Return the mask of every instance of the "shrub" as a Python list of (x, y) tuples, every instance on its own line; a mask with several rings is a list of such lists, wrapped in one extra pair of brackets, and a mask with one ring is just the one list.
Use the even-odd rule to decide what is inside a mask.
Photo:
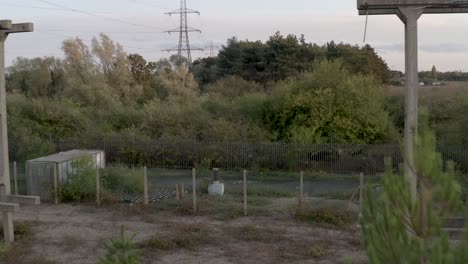
[(69, 175), (68, 180), (66, 183), (59, 186), (58, 194), (60, 201), (65, 202), (78, 202), (86, 200), (91, 200), (95, 197), (96, 191), (96, 171), (95, 166), (92, 161), (90, 157), (84, 156), (73, 161), (73, 172)]
[(112, 239), (105, 244), (105, 249), (106, 247), (107, 252), (104, 258), (100, 259), (100, 264), (140, 264), (140, 252), (136, 248), (135, 243), (134, 245), (133, 240), (134, 236), (129, 238), (125, 236), (125, 230), (124, 226), (121, 226), (120, 232), (118, 237)]
[(143, 171), (139, 169), (134, 169), (121, 166), (115, 166), (107, 168), (103, 171), (101, 181), (104, 188), (110, 191), (113, 191), (129, 193), (142, 193), (144, 184)]

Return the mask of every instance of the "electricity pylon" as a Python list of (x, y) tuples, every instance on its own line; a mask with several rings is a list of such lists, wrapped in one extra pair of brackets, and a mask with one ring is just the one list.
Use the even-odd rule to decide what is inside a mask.
[(210, 57), (214, 57), (215, 55), (215, 50), (219, 49), (217, 48), (219, 47), (213, 44), (213, 41), (211, 41), (210, 45), (206, 46), (205, 49), (208, 49), (209, 52), (205, 54), (208, 55)]
[(190, 46), (189, 32), (197, 32), (201, 33), (201, 30), (194, 28), (188, 26), (188, 21), (187, 14), (196, 14), (200, 15), (200, 12), (190, 9), (186, 8), (186, 0), (180, 0), (180, 8), (176, 10), (166, 13), (171, 16), (174, 15), (180, 15), (180, 24), (178, 28), (166, 31), (164, 31), (170, 34), (173, 33), (179, 33), (179, 43), (177, 48), (168, 49), (162, 50), (168, 52), (177, 51), (179, 57), (182, 57), (185, 52), (186, 56), (189, 63), (193, 62), (192, 61), (192, 57), (191, 52), (194, 50), (198, 50), (203, 51), (203, 49)]

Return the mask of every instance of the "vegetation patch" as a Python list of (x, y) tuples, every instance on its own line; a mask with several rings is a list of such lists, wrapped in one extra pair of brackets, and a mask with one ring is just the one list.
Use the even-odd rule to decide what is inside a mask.
[(296, 220), (304, 221), (309, 223), (322, 224), (329, 226), (342, 227), (347, 227), (353, 223), (353, 213), (343, 210), (333, 209), (329, 208), (309, 209), (304, 209), (306, 208), (300, 209), (300, 208), (295, 211), (294, 216)]
[(122, 225), (118, 236), (105, 243), (106, 255), (100, 259), (99, 264), (114, 264), (118, 263), (125, 264), (140, 264), (140, 252), (137, 248), (133, 241), (134, 237), (129, 237), (125, 236), (125, 229)]
[(229, 227), (226, 231), (230, 236), (238, 240), (246, 241), (251, 242), (257, 242), (270, 243), (278, 241), (285, 239), (282, 234), (279, 230), (274, 230), (267, 228), (262, 228), (255, 225), (246, 225), (242, 226), (234, 227)]
[(147, 250), (153, 250), (155, 249), (160, 250), (167, 251), (179, 248), (194, 249), (202, 245), (210, 243), (210, 237), (208, 233), (208, 229), (204, 225), (200, 224), (177, 224), (173, 225), (169, 225), (172, 231), (171, 236), (167, 235), (161, 235), (157, 234), (152, 236), (141, 244), (141, 247)]
[(156, 249), (159, 250), (165, 250), (165, 251), (174, 249), (178, 246), (173, 241), (165, 238), (163, 238), (157, 235), (153, 235), (153, 236), (143, 242), (141, 246), (142, 248), (152, 250)]
[(103, 188), (111, 192), (135, 194), (135, 193), (139, 194), (143, 193), (144, 184), (143, 171), (142, 169), (129, 168), (124, 166), (113, 166), (105, 169), (102, 173), (101, 179)]
[(320, 245), (314, 245), (309, 248), (308, 255), (314, 258), (322, 258), (326, 256), (327, 256), (328, 252), (326, 248), (324, 246)]
[(59, 185), (58, 195), (61, 202), (76, 202), (89, 201), (95, 199), (96, 187), (96, 171), (95, 166), (90, 158), (84, 156), (74, 161), (74, 170), (69, 176), (66, 183)]
[[(14, 230), (15, 240), (18, 241), (24, 240), (32, 236), (32, 223), (28, 222), (24, 222), (16, 221), (14, 224)], [(0, 241), (4, 241), (4, 237), (3, 228), (0, 228)]]

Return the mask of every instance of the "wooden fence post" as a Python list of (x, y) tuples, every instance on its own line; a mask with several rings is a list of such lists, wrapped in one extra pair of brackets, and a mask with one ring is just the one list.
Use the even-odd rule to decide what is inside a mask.
[(360, 179), (359, 196), (359, 208), (360, 216), (362, 212), (362, 208), (364, 196), (364, 173), (360, 173)]
[(149, 201), (148, 200), (148, 181), (147, 168), (145, 165), (144, 170), (144, 205), (148, 205)]
[(179, 184), (176, 184), (175, 187), (175, 192), (176, 200), (180, 200), (179, 188)]
[(54, 196), (54, 204), (57, 205), (58, 205), (59, 201), (58, 196), (58, 181), (57, 166), (59, 165), (54, 163), (53, 166), (53, 178)]
[(14, 161), (13, 165), (13, 169), (14, 175), (13, 173), (14, 179), (15, 195), (18, 195), (19, 194), (18, 187), (18, 182), (17, 167), (17, 163), (18, 162)]
[(247, 216), (247, 170), (243, 170), (243, 204), (244, 216)]
[(100, 190), (100, 176), (99, 167), (97, 163), (96, 165), (96, 203), (98, 207), (101, 205)]
[(193, 191), (192, 189), (193, 195), (193, 208), (195, 214), (197, 211), (197, 200), (196, 187), (197, 189), (196, 182), (196, 170), (194, 167), (192, 170), (192, 185)]
[(299, 195), (299, 206), (301, 209), (303, 205), (304, 189), (304, 181), (303, 183), (304, 177), (304, 173), (302, 170), (300, 173), (300, 178)]
[(185, 190), (184, 183), (181, 183), (181, 192), (180, 193), (181, 199), (184, 199), (185, 195)]

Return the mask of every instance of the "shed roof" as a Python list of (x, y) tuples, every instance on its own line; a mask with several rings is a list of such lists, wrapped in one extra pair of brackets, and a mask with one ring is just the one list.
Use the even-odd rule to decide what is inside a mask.
[(62, 152), (48, 156), (38, 158), (27, 161), (31, 163), (36, 162), (40, 162), (42, 163), (47, 162), (56, 163), (60, 163), (76, 159), (77, 158), (84, 155), (87, 156), (97, 154), (102, 152), (104, 151), (98, 150), (69, 150), (71, 151)]

